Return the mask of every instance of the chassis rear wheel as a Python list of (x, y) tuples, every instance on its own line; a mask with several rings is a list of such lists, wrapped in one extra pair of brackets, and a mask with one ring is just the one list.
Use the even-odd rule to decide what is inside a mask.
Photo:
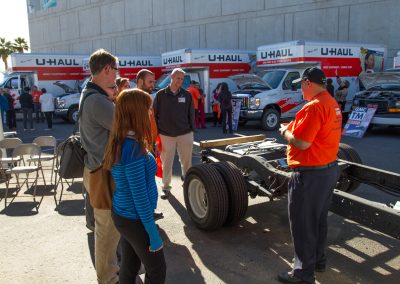
[(219, 162), (210, 164), (215, 167), (219, 172), (222, 176), (226, 184), (228, 191), (229, 202), (228, 215), (226, 220), (225, 225), (234, 225), (244, 217), (246, 213), (248, 206), (248, 198), (246, 182), (240, 170), (231, 162)]
[[(340, 143), (339, 146), (338, 158), (344, 160), (351, 162), (362, 164), (362, 162), (361, 158), (355, 150), (349, 145), (344, 143)], [(349, 179), (346, 173), (347, 172), (342, 172), (337, 184), (336, 188), (339, 190), (346, 192), (351, 192), (358, 188), (358, 186), (361, 184), (357, 181), (356, 181)]]
[(221, 175), (216, 168), (208, 164), (200, 164), (189, 169), (185, 176), (184, 187), (184, 199), (188, 214), (197, 227), (204, 230), (213, 230), (222, 226), (226, 221), (228, 214), (229, 199), (228, 198), (228, 191), (225, 183)]

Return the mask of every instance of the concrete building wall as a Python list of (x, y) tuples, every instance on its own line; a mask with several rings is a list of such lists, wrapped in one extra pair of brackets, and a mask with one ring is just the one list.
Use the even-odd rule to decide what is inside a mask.
[(30, 35), (32, 52), (56, 52), (91, 53), (94, 49), (102, 47), (116, 54), (158, 54), (162, 52), (182, 48), (228, 48), (255, 49), (260, 45), (298, 39), (360, 42), (385, 44), (388, 48), (388, 57), (387, 67), (392, 66), (392, 59), (397, 50), (400, 50), (400, 18), (397, 13), (400, 9), (400, 1), (395, 0), (225, 0), (72, 0), (58, 2), (57, 6), (46, 11), (39, 11), (29, 14)]

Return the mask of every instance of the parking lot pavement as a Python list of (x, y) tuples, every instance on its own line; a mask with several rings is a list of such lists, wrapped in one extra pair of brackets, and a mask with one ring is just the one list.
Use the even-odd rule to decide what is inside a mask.
[[(186, 212), (177, 156), (173, 168), (172, 196), (167, 200), (159, 200), (159, 208), (164, 214), (164, 218), (158, 222), (165, 245), (165, 252), (167, 263), (167, 283), (278, 283), (276, 276), (278, 272), (288, 270), (293, 254), (293, 249), (289, 228), (285, 198), (271, 202), (261, 197), (250, 200), (249, 207), (245, 218), (234, 226), (222, 228), (212, 232), (201, 231), (194, 226)], [(81, 188), (81, 184), (78, 180), (72, 187), (65, 191), (63, 198), (57, 209), (49, 188), (39, 190), (39, 195), (44, 197), (37, 214), (33, 211), (31, 191), (21, 190), (7, 211), (3, 211), (4, 205), (3, 198), (0, 207), (1, 212), (0, 257), (0, 283), (97, 283), (93, 266), (93, 234), (86, 229)], [(400, 269), (400, 241), (386, 236), (330, 213), (329, 219), (328, 254), (328, 268), (326, 272), (317, 274), (317, 279), (322, 283), (397, 283)], [(356, 147), (364, 162), (393, 171), (400, 172), (398, 139), (400, 133), (397, 129), (381, 130), (377, 129), (362, 139), (344, 138), (345, 142)], [(226, 137), (220, 128), (209, 127), (195, 132), (195, 141)], [(67, 137), (72, 131), (72, 126), (58, 120), (51, 133), (61, 140)], [(356, 193), (385, 203), (389, 198), (367, 188), (359, 188)], [(31, 142), (34, 136), (49, 133), (36, 126), (35, 132), (29, 133), (25, 132), (19, 133), (24, 142)], [(255, 124), (250, 124), (238, 132), (247, 135), (262, 133)], [(266, 132), (266, 136), (279, 138), (278, 132)], [(199, 155), (194, 152), (193, 163), (199, 163)], [(1, 184), (0, 195), (4, 192), (4, 184)], [(372, 156), (379, 151), (379, 155)]]

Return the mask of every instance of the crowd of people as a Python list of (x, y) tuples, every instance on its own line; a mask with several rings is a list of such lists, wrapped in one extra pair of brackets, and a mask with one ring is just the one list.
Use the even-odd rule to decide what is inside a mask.
[[(52, 130), (54, 109), (55, 109), (53, 95), (47, 92), (47, 90), (43, 87), (40, 91), (37, 86), (33, 86), (31, 91), (30, 87), (25, 87), (22, 93), (19, 97), (19, 100), (23, 116), (23, 127), (24, 131), (35, 130), (34, 125), (33, 113), (35, 113), (36, 124), (43, 123), (46, 118), (47, 124), (47, 128), (44, 130)], [(0, 99), (1, 117), (3, 124), (3, 130), (7, 127), (9, 131), (16, 131), (17, 127), (16, 118), (15, 101), (11, 94), (9, 89), (3, 87), (0, 91)]]
[[(162, 160), (162, 185), (161, 198), (166, 199), (174, 192), (171, 186), (172, 167), (176, 151), (179, 155), (182, 181), (191, 165), (194, 133), (197, 126), (202, 128), (200, 104), (204, 97), (193, 80), (188, 91), (182, 87), (185, 71), (177, 68), (172, 71), (170, 84), (156, 93), (154, 100), (150, 96), (155, 84), (155, 74), (144, 68), (137, 75), (137, 87), (132, 89), (127, 78), (117, 78), (118, 71), (117, 58), (107, 51), (101, 49), (94, 52), (89, 59), (91, 78), (82, 92), (80, 104), (79, 122), (82, 145), (86, 151), (84, 175), (84, 185), (87, 192), (86, 197), (87, 226), (95, 231), (95, 265), (98, 283), (134, 283), (142, 263), (145, 270), (145, 283), (164, 283), (167, 269), (163, 241), (155, 221), (161, 217), (157, 211), (158, 193), (156, 182), (157, 156)], [(326, 266), (325, 250), (327, 229), (327, 214), (338, 172), (336, 157), (340, 141), (342, 116), (339, 106), (326, 89), (326, 77), (319, 68), (306, 69), (300, 80), (303, 94), (308, 102), (290, 124), (281, 126), (280, 133), (288, 142), (287, 161), (293, 171), (289, 184), (289, 218), (295, 251), (294, 266), (292, 271), (279, 274), (278, 280), (288, 283), (314, 283), (316, 271), (324, 271)], [(214, 127), (222, 117), (223, 131), (232, 132), (232, 111), (231, 94), (226, 83), (220, 83), (213, 92)], [(117, 251), (121, 254), (121, 263), (118, 262)]]

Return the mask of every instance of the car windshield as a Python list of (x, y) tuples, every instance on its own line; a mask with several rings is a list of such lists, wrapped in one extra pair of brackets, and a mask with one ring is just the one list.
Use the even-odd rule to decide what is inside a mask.
[(282, 79), (286, 72), (287, 71), (267, 71), (262, 77), (263, 80), (270, 86), (274, 89), (276, 89), (279, 85)]
[(374, 86), (368, 89), (368, 91), (400, 91), (400, 84), (381, 84), (383, 85)]
[(251, 89), (264, 90), (268, 90), (272, 89), (268, 86), (258, 83), (249, 83), (247, 84), (243, 84), (239, 87), (242, 89), (248, 89), (246, 90)]

